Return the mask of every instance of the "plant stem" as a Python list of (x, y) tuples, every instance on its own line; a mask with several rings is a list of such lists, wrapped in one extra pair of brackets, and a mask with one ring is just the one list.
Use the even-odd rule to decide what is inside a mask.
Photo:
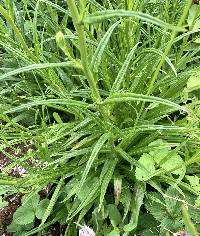
[[(157, 67), (150, 82), (149, 89), (148, 87), (147, 95), (150, 95), (152, 93), (154, 84), (157, 79), (159, 73), (161, 68), (163, 65), (165, 61), (166, 56), (167, 56), (170, 51), (173, 44), (175, 38), (177, 34), (177, 32), (178, 31), (174, 30), (172, 32), (171, 38), (161, 58), (160, 62)], [(181, 17), (179, 21), (178, 26), (182, 26), (186, 18), (192, 3), (192, 0), (189, 0)]]
[(90, 69), (89, 68), (87, 60), (87, 54), (85, 37), (84, 26), (80, 24), (79, 23), (79, 13), (74, 1), (75, 0), (67, 0), (68, 6), (70, 10), (73, 22), (74, 25), (77, 33), (78, 34), (79, 42), (81, 57), (82, 66), (83, 66), (84, 73), (89, 83), (91, 89), (93, 100), (93, 102), (99, 103), (101, 102), (101, 98), (97, 87), (96, 82), (92, 73)]
[(0, 13), (6, 20), (8, 22), (12, 28), (16, 35), (16, 36), (21, 44), (22, 47), (27, 54), (33, 61), (37, 61), (35, 56), (32, 54), (25, 41), (21, 33), (15, 24), (13, 20), (6, 9), (4, 9), (0, 4)]
[[(174, 30), (172, 32), (171, 38), (165, 50), (157, 67), (150, 82), (150, 84), (148, 88), (147, 93), (146, 95), (150, 95), (153, 91), (154, 84), (158, 77), (160, 70), (163, 65), (165, 61), (166, 56), (167, 56), (170, 51), (173, 44), (175, 38), (177, 34), (177, 32), (178, 31)], [(179, 21), (178, 26), (181, 26), (184, 22), (191, 6), (192, 2), (192, 0), (189, 0), (187, 4)], [(144, 110), (145, 102), (143, 102), (139, 111), (137, 117), (135, 121), (135, 126), (137, 125), (139, 120), (141, 117), (143, 110)], [(128, 138), (130, 137), (123, 139), (123, 148), (126, 149), (132, 141)], [(147, 114), (146, 113), (146, 111), (144, 111), (143, 115)]]
[[(80, 16), (74, 0), (67, 0), (68, 6), (71, 13), (72, 18), (74, 26), (76, 30), (79, 40), (79, 44), (81, 57), (81, 61), (84, 73), (88, 81), (91, 90), (93, 102), (97, 104), (100, 111), (105, 121), (105, 130), (109, 132), (112, 128), (112, 124), (110, 121), (110, 115), (109, 110), (105, 107), (100, 107), (100, 104), (102, 101), (96, 82), (92, 72), (89, 67), (88, 64), (86, 44), (84, 26), (80, 22), (82, 21), (81, 16)], [(83, 8), (86, 4), (86, 0), (83, 0), (85, 1), (81, 3), (81, 8)], [(113, 139), (111, 138), (110, 137), (109, 141), (112, 145), (113, 143)], [(84, 8), (80, 10), (84, 11)]]
[[(190, 42), (188, 42), (189, 36), (185, 37), (184, 37), (182, 45), (180, 48), (180, 52), (178, 53), (176, 61), (178, 62), (176, 63), (178, 63), (183, 54), (184, 50), (188, 45)], [(195, 14), (194, 18), (190, 27), (189, 26), (189, 31), (192, 31), (195, 25), (197, 19), (200, 13), (200, 5), (199, 5)]]
[[(165, 61), (166, 56), (167, 56), (170, 51), (173, 44), (175, 38), (177, 34), (177, 31), (175, 30), (173, 30), (172, 33), (170, 41), (169, 41), (165, 50), (157, 67), (150, 82), (146, 95), (150, 95), (153, 92), (154, 84), (158, 77), (160, 70), (163, 65)], [(189, 0), (187, 4), (179, 21), (178, 26), (182, 26), (186, 18), (192, 3), (192, 0)], [(144, 104), (146, 103), (143, 103), (140, 110), (135, 123), (137, 125), (138, 122), (140, 118), (144, 108)]]
[(197, 236), (199, 235), (193, 223), (192, 222), (188, 213), (188, 211), (183, 203), (181, 207), (182, 211), (183, 219), (188, 232), (190, 236)]
[(0, 185), (13, 185), (11, 186), (16, 185), (17, 185), (18, 181), (17, 183), (17, 180), (0, 180)]

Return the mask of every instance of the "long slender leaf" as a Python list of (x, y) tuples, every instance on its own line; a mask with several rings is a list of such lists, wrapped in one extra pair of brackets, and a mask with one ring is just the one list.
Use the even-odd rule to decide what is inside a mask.
[(75, 211), (69, 213), (69, 216), (67, 220), (70, 220), (71, 219), (76, 215), (83, 209), (87, 206), (92, 202), (93, 202), (95, 198), (99, 195), (99, 191), (100, 183), (98, 179), (92, 186), (90, 190), (89, 188), (89, 192), (85, 196), (81, 202), (78, 206)]
[(98, 23), (103, 21), (108, 20), (112, 18), (127, 17), (133, 17), (138, 18), (147, 22), (150, 23), (157, 25), (164, 28), (179, 31), (184, 31), (186, 30), (182, 27), (174, 26), (170, 24), (164, 22), (148, 14), (140, 12), (135, 11), (119, 10), (106, 10), (104, 11), (100, 11), (93, 14), (91, 14), (84, 19), (84, 22), (90, 24)]
[(87, 106), (88, 105), (82, 102), (69, 99), (49, 99), (47, 100), (37, 100), (33, 102), (31, 102), (21, 105), (17, 107), (12, 108), (9, 110), (4, 112), (4, 114), (10, 113), (17, 112), (21, 111), (25, 109), (29, 109), (34, 106), (42, 105), (55, 104), (63, 104), (63, 105), (79, 107), (86, 108)]
[(102, 170), (102, 173), (100, 178), (101, 182), (101, 191), (99, 207), (99, 212), (102, 206), (103, 202), (106, 192), (108, 185), (113, 175), (114, 170), (118, 161), (118, 159), (117, 158), (113, 156), (113, 158), (109, 160), (106, 161)]
[(63, 179), (61, 179), (56, 187), (56, 188), (52, 196), (48, 206), (44, 213), (43, 217), (42, 218), (41, 223), (39, 227), (43, 226), (47, 219), (51, 213), (58, 197), (59, 195), (60, 190), (63, 184)]
[(75, 64), (74, 66), (74, 63), (70, 62), (61, 62), (59, 63), (50, 63), (38, 64), (34, 64), (24, 67), (22, 67), (18, 69), (11, 71), (0, 76), (0, 80), (2, 80), (6, 78), (11, 77), (11, 76), (30, 71), (35, 70), (50, 68), (61, 67), (77, 68)]
[(99, 153), (99, 152), (104, 144), (108, 139), (110, 135), (109, 133), (106, 133), (102, 135), (99, 139), (95, 145), (89, 158), (86, 166), (81, 178), (80, 183), (79, 189), (81, 189), (84, 183), (91, 168), (93, 163), (98, 155)]
[(119, 91), (121, 84), (123, 81), (125, 76), (128, 69), (128, 67), (130, 63), (134, 53), (136, 49), (139, 44), (138, 42), (132, 49), (128, 55), (121, 68), (115, 80), (111, 90), (111, 94), (113, 94), (113, 92), (115, 92)]
[(102, 56), (107, 45), (109, 41), (109, 39), (115, 28), (118, 26), (119, 22), (117, 22), (113, 24), (108, 30), (105, 34), (104, 36), (99, 43), (99, 44), (92, 58), (91, 65), (90, 65), (92, 70), (94, 67), (94, 71), (97, 72), (98, 70), (98, 68), (102, 58)]
[(45, 3), (53, 7), (59, 11), (65, 13), (67, 15), (69, 15), (69, 12), (67, 10), (60, 6), (50, 1), (46, 0), (40, 0), (40, 1)]
[(177, 104), (166, 99), (164, 99), (157, 97), (140, 94), (128, 93), (116, 93), (111, 96), (111, 97), (106, 99), (102, 104), (106, 104), (119, 103), (123, 102), (140, 101), (149, 102), (161, 104), (167, 105), (167, 106), (176, 108), (177, 110), (181, 110), (187, 112), (188, 114), (188, 110), (184, 107)]
[(187, 229), (190, 236), (197, 236), (199, 235), (191, 219), (187, 209), (186, 210), (186, 206), (183, 204), (182, 203), (181, 208), (183, 217), (185, 225)]
[(5, 10), (1, 4), (0, 6), (0, 14), (2, 14), (11, 26), (13, 29), (18, 38), (18, 39), (21, 44), (23, 48), (32, 59), (34, 59), (35, 58), (29, 49), (20, 31), (17, 27), (15, 23), (11, 17), (10, 17), (9, 13), (6, 9)]
[(142, 207), (145, 192), (146, 188), (145, 183), (140, 182), (136, 182), (135, 186), (134, 187), (134, 192), (135, 196), (134, 197), (134, 201), (133, 206), (131, 219), (129, 224), (125, 225), (124, 228), (125, 232), (130, 232), (136, 229), (138, 223), (138, 219), (140, 211), (141, 205)]

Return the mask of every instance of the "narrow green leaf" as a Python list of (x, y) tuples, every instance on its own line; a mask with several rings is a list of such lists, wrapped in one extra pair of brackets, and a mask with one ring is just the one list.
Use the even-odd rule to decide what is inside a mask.
[(17, 48), (16, 48), (8, 43), (6, 43), (0, 40), (0, 45), (7, 51), (13, 55), (17, 58), (21, 58), (19, 59), (22, 60), (22, 61), (27, 63), (28, 64), (34, 63), (35, 62), (24, 53), (22, 52), (25, 52), (21, 50)]
[(63, 67), (70, 67), (75, 68), (75, 67), (77, 68), (75, 64), (71, 62), (61, 62), (57, 63), (49, 63), (37, 64), (27, 65), (29, 66), (19, 68), (4, 74), (0, 76), (0, 80), (2, 80), (12, 76), (18, 74), (34, 70), (44, 69), (48, 68)]
[[(153, 48), (148, 48), (143, 51), (148, 52), (152, 52), (157, 54), (160, 55), (161, 58), (163, 56), (163, 52), (157, 49)], [(176, 69), (169, 58), (169, 57), (166, 56), (165, 59), (168, 64), (171, 68), (175, 75), (176, 76), (177, 76), (177, 72)]]
[(114, 204), (111, 204), (107, 206), (108, 212), (109, 217), (112, 225), (114, 228), (116, 227), (121, 223), (122, 219), (121, 215), (118, 209)]
[(102, 104), (106, 104), (117, 103), (123, 102), (140, 101), (149, 102), (161, 104), (167, 105), (167, 106), (176, 108), (177, 110), (181, 110), (186, 112), (188, 113), (187, 109), (184, 107), (177, 104), (166, 99), (164, 99), (157, 97), (140, 94), (130, 93), (115, 93), (109, 98), (108, 98), (102, 102)]
[(87, 104), (85, 104), (82, 102), (69, 99), (49, 99), (47, 100), (37, 100), (33, 102), (28, 103), (20, 105), (20, 106), (12, 108), (9, 110), (4, 112), (4, 114), (17, 112), (21, 111), (25, 109), (29, 109), (34, 106), (43, 105), (59, 104), (63, 104), (63, 105), (79, 107), (86, 108)]
[(99, 43), (97, 48), (92, 58), (91, 64), (90, 65), (92, 70), (94, 67), (94, 71), (97, 72), (98, 70), (98, 68), (102, 59), (102, 56), (107, 45), (111, 35), (116, 27), (119, 23), (120, 22), (117, 22), (113, 24), (108, 30), (105, 34), (104, 36)]
[(123, 223), (126, 218), (130, 210), (131, 206), (132, 198), (132, 194), (129, 188), (129, 183), (128, 183), (124, 181), (123, 180), (123, 185), (122, 192), (120, 196), (120, 200), (119, 198), (120, 201), (123, 206), (123, 211), (124, 213), (122, 221), (123, 221)]
[(35, 58), (29, 49), (21, 33), (15, 24), (15, 23), (9, 14), (9, 13), (6, 9), (5, 10), (1, 4), (0, 7), (0, 13), (7, 21), (11, 26), (13, 30), (18, 38), (19, 42), (21, 43), (22, 47), (33, 60)]
[(105, 8), (103, 5), (98, 3), (98, 1), (92, 0), (88, 0), (88, 1), (91, 5), (96, 6), (94, 7), (100, 10), (104, 10)]
[(79, 192), (82, 187), (86, 179), (89, 172), (96, 157), (98, 156), (99, 152), (104, 144), (106, 142), (110, 135), (109, 133), (104, 133), (106, 134), (103, 134), (97, 142), (93, 149), (91, 154), (87, 163), (81, 179), (80, 181)]
[(103, 203), (104, 197), (105, 196), (108, 185), (113, 175), (116, 165), (118, 161), (119, 160), (115, 157), (111, 157), (113, 158), (107, 160), (104, 165), (102, 171), (102, 175), (100, 176), (101, 184), (101, 191), (99, 207), (98, 211), (100, 211)]
[(28, 131), (28, 129), (21, 125), (17, 123), (12, 120), (6, 115), (1, 113), (0, 115), (0, 119), (5, 121), (14, 127), (15, 127), (15, 129), (21, 130)]
[(140, 162), (136, 160), (122, 149), (118, 147), (115, 147), (115, 150), (128, 162), (132, 165), (134, 165), (134, 166), (143, 168), (143, 167), (140, 163)]
[(65, 13), (67, 15), (69, 15), (69, 12), (65, 9), (54, 3), (50, 1), (46, 0), (40, 0), (40, 1), (45, 3), (53, 7), (59, 11)]
[(157, 25), (164, 28), (179, 31), (184, 31), (186, 30), (182, 27), (174, 26), (170, 24), (164, 22), (148, 14), (137, 11), (118, 10), (107, 10), (103, 11), (99, 11), (93, 14), (91, 14), (84, 19), (84, 23), (92, 24), (101, 22), (105, 20), (110, 20), (111, 18), (128, 17), (133, 17), (138, 18), (147, 22), (150, 23)]
[(181, 207), (181, 208), (184, 222), (190, 236), (197, 236), (199, 235), (192, 221), (191, 220), (190, 216), (187, 209), (186, 208), (186, 207), (183, 203)]
[(136, 49), (139, 44), (138, 42), (132, 49), (129, 53), (120, 70), (115, 80), (111, 90), (111, 94), (115, 92), (119, 91), (121, 84), (123, 81), (125, 76), (128, 69), (128, 67), (130, 63)]
[(41, 220), (41, 223), (39, 227), (41, 227), (45, 223), (47, 219), (50, 215), (52, 212), (54, 206), (56, 202), (59, 195), (60, 190), (63, 184), (63, 179), (61, 178), (57, 186), (56, 185), (56, 189), (55, 189), (50, 201), (48, 207), (47, 207)]
[(138, 223), (138, 219), (140, 211), (141, 205), (142, 207), (145, 192), (146, 188), (146, 185), (144, 183), (140, 182), (136, 182), (136, 183), (134, 187), (134, 200), (132, 212), (130, 223), (124, 226), (124, 228), (125, 232), (129, 232), (134, 230), (135, 229), (136, 229)]
[(1, 179), (0, 182), (1, 187), (3, 185), (7, 185), (12, 186), (13, 185), (17, 185), (18, 181), (16, 180), (5, 180)]
[(99, 194), (100, 190), (100, 181), (97, 179), (93, 184), (88, 190), (90, 190), (86, 192), (88, 193), (84, 192), (84, 196), (83, 196), (82, 200), (79, 205), (76, 209), (75, 211), (69, 213), (69, 217), (68, 220), (72, 219), (75, 215), (76, 215), (84, 208), (89, 204), (91, 204), (94, 200)]
[(55, 160), (51, 162), (49, 162), (48, 166), (54, 166), (55, 164), (65, 162), (69, 160), (70, 158), (78, 156), (87, 154), (87, 155), (91, 152), (91, 148), (89, 147), (90, 148), (85, 148), (78, 150), (72, 150), (64, 153), (62, 157), (58, 158)]
[(62, 124), (63, 122), (61, 118), (57, 112), (54, 112), (53, 115), (54, 118), (58, 124)]

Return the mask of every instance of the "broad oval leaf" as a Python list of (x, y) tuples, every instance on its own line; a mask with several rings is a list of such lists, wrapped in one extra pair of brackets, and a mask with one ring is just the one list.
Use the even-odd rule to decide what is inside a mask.
[(47, 208), (49, 204), (50, 200), (48, 199), (44, 199), (40, 201), (36, 210), (36, 213), (35, 214), (38, 219), (42, 219)]
[(35, 214), (32, 208), (31, 210), (28, 206), (26, 208), (26, 206), (23, 206), (19, 207), (16, 211), (13, 216), (13, 220), (16, 224), (21, 225), (25, 225), (29, 224), (33, 222), (35, 218)]
[(151, 155), (145, 153), (140, 157), (139, 161), (143, 166), (145, 168), (138, 168), (137, 166), (135, 173), (137, 180), (142, 181), (146, 181), (150, 179), (156, 172), (155, 166), (155, 162), (152, 157)]

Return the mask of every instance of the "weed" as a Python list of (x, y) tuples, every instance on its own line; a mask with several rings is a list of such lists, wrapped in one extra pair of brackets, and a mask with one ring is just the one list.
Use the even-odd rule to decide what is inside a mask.
[[(32, 0), (15, 1), (5, 0), (0, 7), (0, 24), (1, 28), (0, 39), (1, 60), (0, 81), (0, 99), (1, 141), (0, 150), (3, 157), (0, 178), (1, 207), (6, 208), (6, 197), (19, 193), (23, 196), (21, 206), (14, 211), (12, 223), (7, 227), (1, 223), (3, 232), (11, 232), (15, 235), (47, 235), (52, 226), (59, 223), (60, 231), (64, 236), (84, 235), (84, 230), (100, 235), (116, 236), (121, 235), (168, 235), (187, 230), (190, 234), (196, 236), (200, 226), (199, 200), (200, 196), (199, 177), (200, 143), (199, 120), (200, 114), (199, 91), (200, 87), (199, 72), (199, 26), (200, 6), (192, 1), (167, 0), (163, 1), (155, 0), (126, 0), (122, 1), (110, 0), (102, 1), (90, 0), (78, 1), (70, 0), (64, 1)], [(17, 158), (6, 150), (14, 149), (16, 145), (29, 143), (34, 146), (34, 150), (23, 153)], [(17, 165), (26, 171), (22, 176), (9, 175)], [(50, 189), (43, 200), (39, 194), (48, 185)], [(28, 165), (26, 161), (31, 158), (41, 164)], [(80, 230), (76, 225), (82, 225)]]

